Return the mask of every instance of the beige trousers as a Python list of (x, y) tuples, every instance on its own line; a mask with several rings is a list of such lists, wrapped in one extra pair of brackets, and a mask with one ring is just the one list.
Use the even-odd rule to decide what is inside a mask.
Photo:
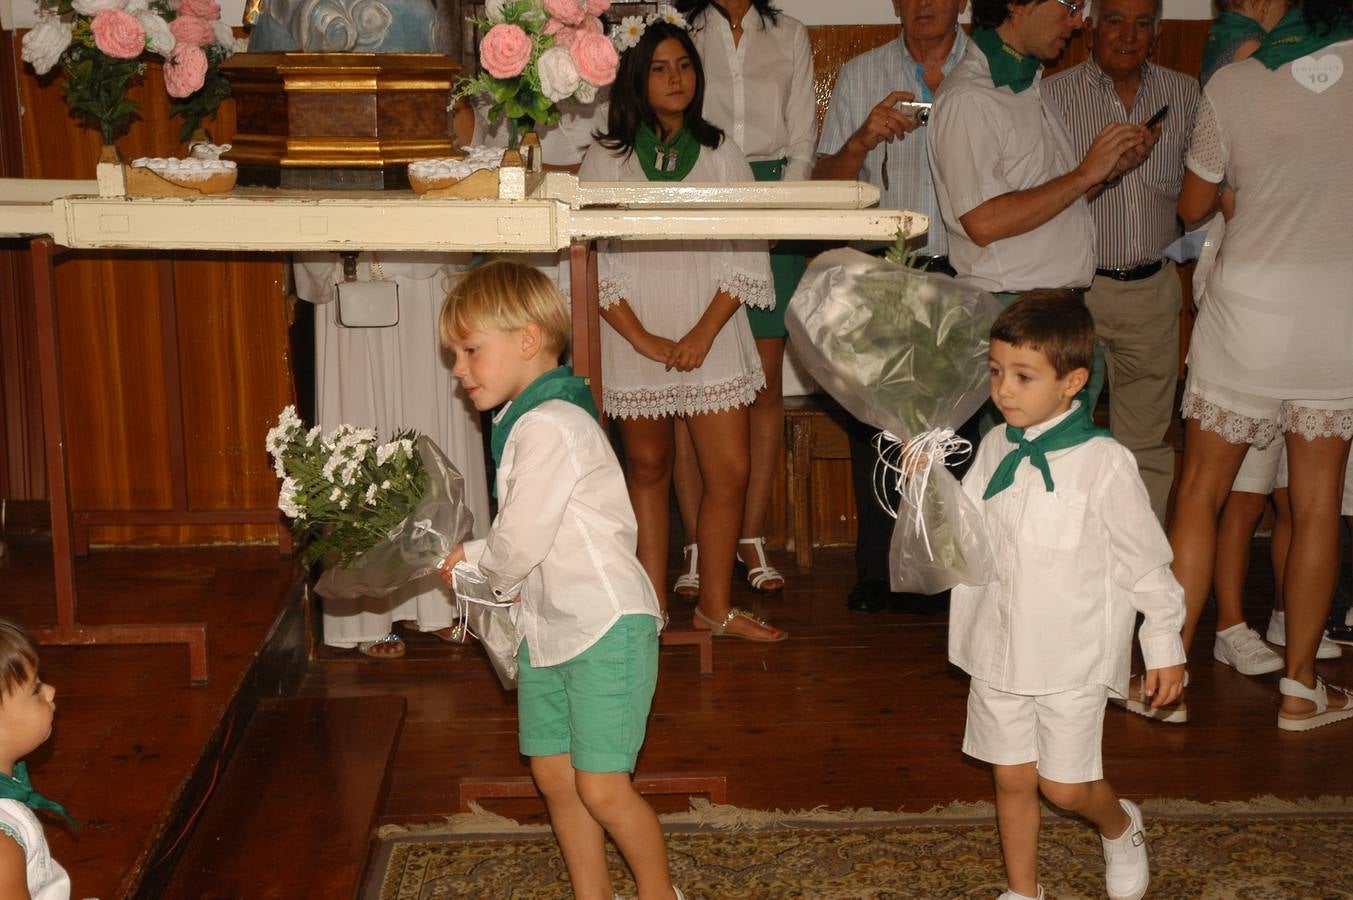
[(1179, 323), (1182, 291), (1175, 264), (1167, 260), (1156, 276), (1127, 283), (1096, 275), (1085, 299), (1094, 318), (1098, 337), (1104, 348), (1110, 397), (1110, 429), (1114, 437), (1134, 454), (1154, 512), (1163, 523), (1174, 471), (1174, 452), (1164, 439), (1175, 411), (1174, 405), (1179, 366)]

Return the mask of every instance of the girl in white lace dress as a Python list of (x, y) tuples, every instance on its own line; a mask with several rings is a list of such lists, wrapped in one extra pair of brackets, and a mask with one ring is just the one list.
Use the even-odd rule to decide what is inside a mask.
[(42, 808), (65, 814), (63, 807), (33, 791), (23, 759), (43, 744), (51, 734), (55, 708), (55, 688), (40, 681), (37, 645), (29, 633), (9, 620), (0, 619), (0, 898), (30, 897), (34, 900), (70, 900), (70, 880), (62, 866), (52, 859), (41, 824), (33, 810)]
[[(761, 642), (782, 640), (786, 634), (731, 606), (731, 577), (748, 475), (748, 408), (765, 381), (743, 304), (769, 308), (774, 300), (765, 242), (712, 240), (703, 242), (635, 241), (613, 242), (599, 254), (604, 412), (617, 421), (625, 449), (628, 486), (638, 521), (638, 556), (653, 582), (664, 610), (675, 418), (687, 420), (704, 483), (696, 531), (702, 592), (694, 614), (694, 627)], [(637, 43), (624, 52), (612, 94), (607, 133), (588, 149), (579, 176), (587, 181), (752, 181), (752, 175), (740, 149), (701, 117), (704, 80), (697, 52), (684, 29), (652, 15)]]

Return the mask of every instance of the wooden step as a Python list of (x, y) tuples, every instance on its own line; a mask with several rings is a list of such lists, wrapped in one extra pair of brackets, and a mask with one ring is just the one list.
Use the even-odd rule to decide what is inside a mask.
[(354, 898), (360, 886), (389, 783), (390, 764), (402, 729), (406, 705), (403, 696), (384, 695), (348, 698), (269, 699), (261, 702), (204, 810), (163, 897), (196, 900), (207, 898)]
[[(636, 774), (633, 780), (634, 788), (642, 795), (706, 795), (712, 804), (727, 803), (727, 775), (698, 773), (662, 774)], [(470, 812), (470, 803), (488, 799), (505, 799), (537, 798), (541, 797), (531, 776), (504, 776), (500, 777), (469, 777), (460, 779), (458, 796), (460, 812)]]

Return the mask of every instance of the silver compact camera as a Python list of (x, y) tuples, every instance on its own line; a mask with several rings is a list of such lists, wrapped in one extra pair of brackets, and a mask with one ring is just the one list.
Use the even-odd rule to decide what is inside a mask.
[(896, 104), (896, 108), (906, 113), (910, 112), (921, 127), (927, 125), (932, 105), (932, 102), (910, 101), (901, 101)]

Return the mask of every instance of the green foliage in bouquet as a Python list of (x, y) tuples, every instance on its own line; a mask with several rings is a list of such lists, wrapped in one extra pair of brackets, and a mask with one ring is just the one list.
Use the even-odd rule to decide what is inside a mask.
[(318, 425), (308, 430), (288, 405), (267, 437), (267, 447), (281, 482), (278, 506), (291, 520), (291, 531), (303, 549), (302, 563), (307, 567), (318, 561), (347, 567), (373, 546), (396, 533), (428, 490), (429, 476), (414, 446), (414, 431), (398, 432), (389, 442), (379, 443), (375, 431), (344, 425), (323, 436)]
[(129, 84), (144, 73), (145, 63), (139, 59), (121, 59), (106, 55), (98, 50), (90, 33), (90, 19), (77, 18), (73, 28), (71, 46), (62, 59), (62, 66), (66, 77), (62, 85), (63, 94), (72, 114), (98, 125), (104, 144), (112, 144), (115, 138), (126, 132), (141, 106), (127, 96)]

